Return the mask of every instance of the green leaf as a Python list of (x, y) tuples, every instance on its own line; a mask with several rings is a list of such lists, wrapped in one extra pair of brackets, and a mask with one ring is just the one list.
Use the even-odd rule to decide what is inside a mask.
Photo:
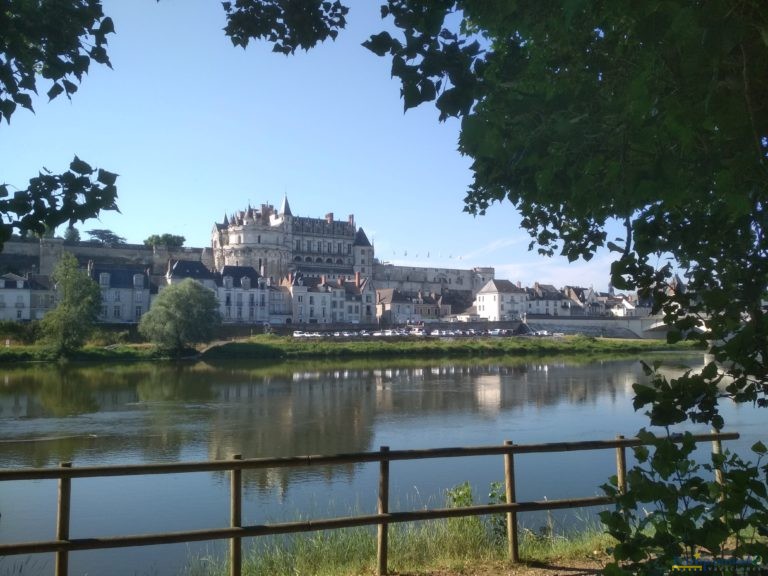
[(70, 164), (70, 170), (78, 174), (85, 175), (89, 175), (93, 173), (94, 169), (87, 163), (81, 160), (76, 156)]
[(63, 92), (64, 92), (64, 88), (58, 83), (54, 83), (47, 93), (49, 101), (54, 99), (58, 96)]
[(388, 53), (392, 45), (392, 36), (387, 32), (385, 31), (378, 34), (372, 35), (369, 39), (362, 43), (362, 46), (366, 48), (378, 56), (382, 57)]
[(751, 451), (761, 455), (766, 454), (767, 451), (768, 453), (768, 448), (760, 441), (757, 442), (751, 446)]

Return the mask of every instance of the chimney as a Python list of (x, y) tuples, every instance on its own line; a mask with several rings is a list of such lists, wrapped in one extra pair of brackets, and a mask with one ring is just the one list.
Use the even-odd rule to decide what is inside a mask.
[(325, 215), (326, 222), (330, 224), (333, 223), (334, 216), (333, 212), (330, 212)]
[(337, 283), (339, 287), (342, 287), (344, 283), (344, 276), (340, 274), (337, 280)]
[(359, 272), (355, 272), (355, 285), (358, 289), (360, 286), (360, 272), (358, 271)]
[(326, 283), (326, 277), (325, 275), (321, 275), (320, 278), (320, 285), (325, 285)]
[(348, 218), (348, 223), (354, 227), (355, 223), (354, 215), (352, 214), (350, 214)]

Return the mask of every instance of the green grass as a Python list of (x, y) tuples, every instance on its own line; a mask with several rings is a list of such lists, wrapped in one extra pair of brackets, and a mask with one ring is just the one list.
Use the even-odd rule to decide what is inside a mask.
[[(232, 359), (273, 361), (298, 360), (330, 361), (362, 359), (444, 359), (510, 358), (535, 357), (539, 359), (547, 357), (567, 357), (584, 361), (612, 356), (650, 353), (660, 351), (689, 351), (695, 349), (689, 342), (670, 345), (661, 340), (618, 339), (569, 336), (561, 338), (496, 337), (459, 338), (452, 340), (425, 338), (381, 338), (362, 340), (299, 339), (288, 336), (260, 335), (242, 341), (230, 342), (205, 350), (199, 357), (205, 361)], [(128, 361), (166, 359), (172, 358), (150, 344), (114, 344), (106, 346), (92, 343), (68, 357), (70, 361)], [(60, 360), (52, 349), (41, 344), (0, 347), (0, 363), (23, 362), (50, 362)], [(194, 350), (189, 350), (185, 357), (196, 355)]]
[[(448, 570), (459, 572), (470, 566), (494, 566), (508, 563), (508, 545), (506, 533), (506, 514), (472, 516), (389, 525), (388, 568), (391, 573), (418, 573), (423, 571)], [(279, 574), (329, 576), (375, 573), (377, 564), (377, 527), (360, 527), (320, 532), (301, 533), (257, 539), (244, 557), (243, 574), (250, 576)], [(593, 559), (603, 557), (605, 549), (613, 543), (595, 520), (577, 519), (578, 529), (566, 531), (559, 530), (549, 514), (545, 525), (536, 531), (524, 528), (518, 516), (518, 541), (521, 560), (528, 563)], [(228, 573), (227, 561), (210, 555), (191, 559), (185, 576), (223, 576)], [(470, 483), (463, 483), (446, 491), (446, 507), (461, 508), (476, 503)], [(503, 499), (499, 483), (492, 483), (489, 503), (500, 503)]]
[(362, 340), (304, 339), (267, 335), (251, 337), (248, 341), (228, 343), (210, 349), (203, 355), (204, 359), (242, 358), (265, 359), (334, 358), (370, 357), (385, 358), (389, 357), (452, 358), (471, 357), (512, 356), (595, 355), (639, 353), (664, 350), (692, 350), (692, 346), (686, 343), (672, 346), (661, 340), (617, 339), (571, 336), (560, 338), (496, 337), (461, 338), (452, 340), (425, 338), (381, 338)]
[[(448, 570), (461, 572), (469, 567), (502, 565), (508, 563), (506, 541), (493, 534), (488, 528), (488, 521), (475, 517), (421, 522), (404, 525), (392, 525), (389, 529), (389, 572), (411, 574), (437, 570)], [(289, 574), (295, 576), (338, 576), (376, 573), (376, 528), (354, 528), (262, 539), (244, 557), (243, 574), (247, 576), (263, 576), (277, 574)], [(555, 534), (523, 530), (520, 536), (520, 555), (523, 562), (536, 564), (555, 561), (584, 560), (595, 557), (595, 550), (601, 554), (611, 543), (610, 538), (600, 531), (599, 526), (587, 523), (578, 531)], [(227, 561), (208, 555), (192, 559), (184, 574), (188, 576), (223, 576), (228, 573)]]

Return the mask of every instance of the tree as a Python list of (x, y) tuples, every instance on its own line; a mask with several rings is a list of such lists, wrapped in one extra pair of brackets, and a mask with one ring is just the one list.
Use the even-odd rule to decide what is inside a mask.
[(144, 240), (144, 244), (151, 247), (164, 246), (170, 249), (181, 248), (186, 240), (183, 236), (166, 233), (160, 235), (154, 234)]
[(98, 285), (88, 275), (85, 271), (79, 268), (77, 259), (71, 254), (64, 252), (52, 275), (57, 295), (58, 305), (44, 316), (41, 325), (45, 340), (52, 344), (59, 354), (66, 355), (82, 347), (91, 333), (101, 308), (101, 293)]
[(74, 226), (70, 226), (65, 229), (64, 235), (64, 242), (68, 244), (72, 244), (80, 241), (80, 234), (78, 230)]
[(104, 229), (92, 229), (85, 232), (91, 237), (91, 241), (96, 241), (106, 246), (115, 246), (125, 244), (126, 242), (125, 238), (119, 236), (110, 230)]
[[(684, 337), (716, 343), (711, 349), (717, 362), (709, 379), (687, 379), (674, 414), (653, 407), (661, 398), (646, 391), (641, 399), (650, 404), (655, 424), (679, 422), (689, 417), (721, 427), (723, 423), (717, 411), (717, 383), (728, 377), (727, 393), (736, 400), (768, 403), (768, 321), (761, 302), (768, 291), (768, 157), (768, 4), (757, 0), (740, 1), (639, 3), (628, 0), (606, 3), (548, 0), (533, 4), (516, 0), (388, 0), (380, 10), (399, 33), (382, 32), (371, 36), (363, 46), (392, 60), (392, 75), (400, 80), (405, 110), (433, 101), (441, 119), (461, 118), (460, 151), (473, 159), (474, 180), (465, 199), (465, 211), (482, 216), (495, 202), (512, 202), (520, 212), (534, 248), (544, 254), (589, 259), (603, 246), (616, 253), (611, 282), (619, 289), (637, 289), (672, 326), (671, 339)], [(312, 1), (242, 0), (223, 4), (229, 20), (226, 31), (235, 45), (246, 47), (250, 38), (270, 41), (278, 53), (290, 53), (336, 35), (345, 22), (343, 5)], [(606, 229), (613, 220), (622, 223), (625, 233), (619, 238), (609, 238)], [(673, 285), (676, 272), (685, 278), (685, 291)]]
[[(77, 91), (77, 84), (88, 71), (91, 61), (109, 65), (106, 49), (107, 35), (114, 32), (112, 20), (104, 16), (99, 0), (72, 0), (40, 4), (26, 0), (8, 0), (4, 4), (0, 18), (0, 123), (4, 118), (8, 123), (19, 107), (33, 111), (32, 95), (37, 93), (37, 79), (41, 76), (51, 83), (46, 92), (50, 101), (64, 93), (68, 98)], [(72, 224), (96, 216), (102, 210), (116, 210), (116, 174), (93, 167), (75, 156), (66, 172), (57, 175), (44, 168), (23, 190), (0, 181), (0, 246), (16, 232), (23, 236), (30, 232), (40, 235), (64, 223)]]
[(215, 329), (221, 321), (216, 298), (213, 292), (192, 279), (186, 279), (179, 283), (169, 286), (161, 291), (146, 314), (141, 319), (138, 332), (161, 348), (179, 353), (189, 345), (208, 341), (212, 338)]
[[(717, 404), (722, 397), (768, 405), (768, 316), (763, 304), (768, 287), (768, 4), (759, 0), (632, 2), (481, 0), (388, 0), (381, 9), (397, 31), (374, 34), (364, 45), (378, 55), (390, 57), (406, 109), (433, 101), (441, 118), (461, 118), (460, 151), (471, 158), (474, 179), (465, 199), (465, 211), (482, 216), (495, 202), (512, 202), (519, 211), (533, 247), (544, 254), (589, 259), (603, 246), (617, 255), (611, 273), (614, 287), (637, 290), (672, 329), (668, 339), (690, 338), (708, 347), (714, 359), (702, 372), (667, 381), (651, 368), (652, 384), (636, 387), (635, 408), (646, 409), (652, 425), (667, 428), (689, 419), (723, 428)], [(669, 525), (656, 524), (656, 534), (667, 538), (663, 554), (698, 545), (721, 551), (730, 528), (751, 525), (764, 530), (765, 488), (755, 467), (746, 465), (734, 475), (750, 479), (748, 509), (756, 512), (747, 523), (724, 525), (716, 512), (706, 521), (687, 514), (689, 534), (674, 532), (685, 523), (673, 505), (669, 510)], [(323, 34), (281, 18), (274, 1), (236, 2), (241, 11), (257, 14), (272, 25), (255, 26), (246, 19), (236, 35), (228, 25), (234, 43), (245, 46), (248, 37), (271, 41), (279, 53), (323, 38)], [(660, 441), (652, 458), (644, 458), (664, 482), (688, 466), (687, 453)], [(625, 525), (611, 528), (617, 537), (644, 543), (642, 531)], [(705, 485), (694, 476), (679, 485), (683, 501), (702, 489)], [(656, 497), (661, 483), (643, 493), (630, 491), (625, 503)], [(606, 232), (614, 220), (623, 224), (624, 233), (614, 239)], [(618, 547), (617, 559), (641, 550), (643, 546)], [(674, 278), (684, 277), (684, 289)]]
[[(495, 202), (512, 202), (520, 212), (534, 248), (545, 254), (588, 259), (604, 246), (616, 253), (611, 282), (619, 289), (636, 289), (672, 327), (669, 339), (692, 338), (709, 347), (715, 360), (700, 374), (689, 374), (670, 382), (660, 377), (637, 391), (636, 407), (647, 409), (653, 425), (668, 426), (690, 419), (723, 427), (717, 404), (721, 396), (768, 405), (768, 317), (762, 303), (768, 291), (768, 74), (768, 4), (760, 0), (668, 0), (664, 2), (545, 0), (536, 3), (517, 0), (388, 0), (382, 7), (382, 17), (391, 21), (391, 30), (372, 35), (364, 45), (378, 55), (390, 57), (406, 109), (433, 101), (441, 118), (461, 118), (460, 151), (471, 158), (474, 179), (465, 199), (465, 211), (482, 216)], [(338, 35), (348, 11), (342, 3), (317, 0), (239, 0), (222, 3), (228, 20), (225, 30), (236, 46), (246, 47), (252, 38), (271, 42), (276, 53), (289, 54)], [(108, 34), (111, 23), (101, 15), (97, 0), (68, 1), (89, 17), (65, 28), (73, 47), (85, 35)], [(607, 228), (616, 219), (625, 229), (620, 238), (609, 238)], [(45, 71), (46, 54), (31, 49), (33, 62)], [(686, 280), (685, 291), (672, 281), (677, 272)], [(57, 84), (71, 95), (54, 65)], [(28, 214), (34, 207), (24, 203), (16, 214)], [(46, 205), (29, 224), (37, 225)], [(45, 45), (37, 40), (15, 46)], [(0, 204), (0, 212), (14, 208)]]

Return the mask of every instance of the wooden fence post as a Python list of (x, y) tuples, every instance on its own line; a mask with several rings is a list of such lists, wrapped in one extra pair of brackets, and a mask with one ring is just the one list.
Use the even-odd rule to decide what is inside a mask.
[[(619, 494), (626, 494), (626, 447), (622, 445), (616, 447), (616, 459), (617, 481), (617, 486)], [(617, 435), (616, 440), (624, 440), (624, 435)]]
[[(726, 490), (726, 486), (724, 474), (722, 466), (719, 462), (713, 462), (715, 470), (715, 480), (720, 489), (720, 493), (719, 500), (721, 503), (725, 501), (726, 497), (725, 490)], [(722, 444), (719, 438), (712, 439), (712, 455), (722, 455)], [(712, 434), (719, 434), (719, 430), (712, 428), (711, 430)], [(725, 523), (725, 516), (721, 516), (721, 520)]]
[[(515, 563), (519, 562), (519, 553), (517, 517), (517, 513), (513, 511), (507, 513), (507, 523), (508, 551), (511, 562)], [(509, 504), (516, 502), (515, 476), (514, 465), (514, 454), (510, 452), (504, 455), (505, 467), (505, 480), (506, 502)], [(504, 446), (512, 446), (513, 442), (507, 439)]]
[[(70, 530), (71, 484), (71, 477), (60, 476), (58, 484), (58, 496), (57, 519), (56, 539), (60, 541), (69, 540)], [(68, 572), (68, 550), (56, 551), (55, 566), (55, 576), (67, 576)], [(65, 462), (60, 464), (60, 468), (71, 468), (71, 462)]]
[[(231, 527), (242, 527), (242, 470), (234, 467), (231, 471), (231, 498), (230, 507)], [(242, 571), (242, 542), (240, 537), (233, 537), (230, 541), (230, 576), (240, 576)], [(233, 460), (238, 461), (242, 459), (240, 453), (232, 456)]]
[[(380, 462), (379, 493), (378, 498), (378, 514), (387, 514), (389, 511), (388, 500), (389, 502), (389, 461), (388, 457), (389, 447), (383, 445), (380, 449), (383, 458)], [(386, 576), (387, 572), (388, 556), (388, 523), (382, 520), (378, 526), (377, 554), (378, 566), (377, 576)]]

